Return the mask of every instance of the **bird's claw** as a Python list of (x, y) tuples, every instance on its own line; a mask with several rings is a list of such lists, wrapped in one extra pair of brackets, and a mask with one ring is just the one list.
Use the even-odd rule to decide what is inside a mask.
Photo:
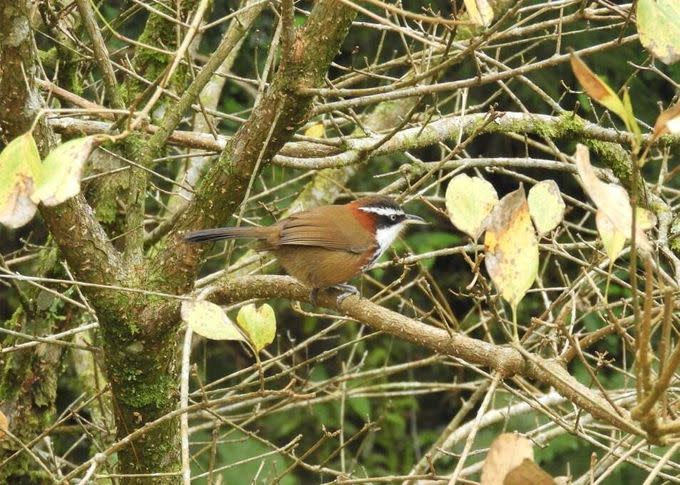
[(334, 285), (333, 288), (341, 292), (336, 299), (337, 304), (340, 304), (343, 300), (352, 295), (359, 295), (359, 290), (355, 287), (351, 285), (345, 284)]
[[(339, 291), (340, 293), (336, 299), (338, 306), (346, 297), (359, 294), (359, 290), (355, 287), (351, 285), (334, 285), (329, 287)], [(319, 291), (322, 288), (312, 288), (312, 291), (309, 292), (309, 302), (314, 306), (318, 305), (317, 298), (319, 295)]]

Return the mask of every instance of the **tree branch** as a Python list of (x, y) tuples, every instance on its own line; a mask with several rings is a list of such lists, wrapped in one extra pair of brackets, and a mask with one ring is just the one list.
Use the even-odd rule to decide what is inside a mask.
[[(495, 345), (457, 333), (450, 335), (448, 331), (417, 321), (356, 296), (350, 296), (338, 304), (334, 293), (323, 292), (316, 298), (319, 305), (339, 312), (363, 323), (374, 329), (452, 357), (458, 358), (468, 363), (493, 369), (506, 378), (519, 375), (553, 387), (563, 396), (595, 417), (628, 432), (644, 436), (644, 431), (634, 424), (628, 412), (613, 409), (609, 403), (570, 375), (558, 360), (544, 358), (507, 346)], [(285, 298), (305, 302), (309, 301), (309, 290), (293, 278), (285, 276), (246, 276), (231, 280), (222, 281), (205, 293), (208, 300), (220, 304), (229, 304), (255, 298)]]
[(108, 95), (111, 100), (111, 104), (117, 109), (124, 109), (125, 107), (121, 96), (118, 91), (118, 85), (110, 58), (109, 53), (98, 26), (93, 12), (89, 0), (75, 0), (84, 25), (92, 42), (92, 47), (96, 61), (99, 66), (106, 89)]
[[(612, 143), (629, 147), (632, 139), (629, 134), (592, 123), (570, 113), (560, 116), (540, 115), (515, 112), (503, 112), (489, 125), (483, 128), (480, 133), (497, 133), (540, 134), (554, 139), (567, 138), (602, 141), (613, 151)], [(369, 136), (336, 138), (327, 138), (324, 143), (299, 142), (289, 141), (272, 160), (274, 165), (307, 170), (312, 169), (335, 168), (361, 162), (360, 153), (378, 143), (385, 136), (378, 134)], [(448, 116), (403, 130), (378, 149), (371, 155), (384, 155), (422, 147), (457, 138), (461, 132), (465, 134), (471, 133), (487, 115), (483, 113), (461, 116)], [(168, 135), (167, 142), (190, 148), (221, 151), (229, 144), (233, 137), (219, 136), (198, 132), (177, 130)], [(64, 117), (49, 118), (50, 127), (61, 134), (96, 134), (109, 132), (111, 123)], [(659, 142), (666, 146), (680, 146), (680, 135), (664, 135)], [(154, 134), (159, 128), (153, 125), (149, 125), (144, 128)], [(613, 156), (595, 148), (602, 157)], [(643, 137), (643, 143), (649, 142), (651, 134)], [(337, 148), (340, 143), (344, 149)]]
[[(356, 108), (386, 101), (399, 99), (405, 97), (416, 97), (430, 94), (450, 92), (466, 88), (473, 87), (510, 79), (522, 75), (568, 62), (571, 54), (556, 55), (533, 63), (524, 64), (517, 68), (475, 77), (459, 80), (392, 90), (387, 89), (385, 93), (373, 94), (329, 103), (316, 107), (313, 114), (317, 115), (350, 108)], [(620, 39), (616, 39), (576, 51), (579, 56), (585, 56), (624, 45), (638, 40), (638, 35), (634, 34)], [(355, 90), (333, 89), (324, 88), (318, 89), (312, 88), (307, 92), (324, 97), (332, 96), (341, 97), (356, 95)]]

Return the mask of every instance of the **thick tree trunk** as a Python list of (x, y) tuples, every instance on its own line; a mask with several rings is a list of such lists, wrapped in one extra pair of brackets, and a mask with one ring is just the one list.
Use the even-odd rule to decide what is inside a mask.
[[(61, 251), (80, 280), (99, 284), (182, 293), (190, 289), (199, 255), (195, 247), (188, 250), (181, 238), (181, 231), (188, 227), (216, 223), (228, 219), (245, 197), (249, 181), (292, 136), (309, 115), (312, 98), (299, 89), (320, 85), (350, 26), (355, 13), (336, 0), (323, 0), (316, 4), (305, 26), (296, 36), (292, 26), (292, 3), (287, 4), (287, 54), (268, 91), (212, 169), (197, 192), (197, 197), (167, 241), (161, 242), (146, 263), (119, 253), (112, 245), (85, 199), (79, 196), (55, 208), (41, 208), (42, 214)], [(99, 318), (108, 375), (112, 388), (118, 438), (123, 438), (176, 409), (178, 396), (176, 331), (179, 327), (179, 305), (156, 296), (91, 288), (87, 294)], [(3, 38), (3, 61), (0, 73), (0, 88), (8, 91), (0, 106), (0, 119), (7, 120), (3, 129), (8, 139), (26, 131), (31, 124), (41, 102), (31, 82), (24, 82), (22, 68), (34, 78), (36, 52), (28, 18), (28, 2), (0, 1), (0, 32), (14, 33)], [(180, 459), (179, 427), (176, 420), (167, 420), (143, 433), (118, 452), (118, 472), (126, 474), (170, 474), (165, 477), (132, 477), (131, 483), (175, 483), (179, 481)], [(45, 123), (39, 123), (36, 136), (44, 154), (52, 144), (52, 134)]]
[[(57, 384), (57, 371), (62, 354), (60, 346), (42, 344), (31, 348), (3, 355), (0, 365), (0, 409), (8, 418), (10, 432), (23, 443), (29, 443), (45, 429), (53, 418)], [(29, 6), (27, 2), (12, 0), (0, 0), (0, 136), (5, 143), (28, 130), (41, 107), (41, 99), (33, 88), (37, 70), (32, 33), (29, 22)], [(0, 469), (0, 483), (51, 483), (50, 478), (36, 467), (32, 458), (22, 451), (22, 445), (14, 440), (3, 439), (0, 445), (0, 463), (18, 452), (17, 456)], [(6, 324), (7, 329), (29, 334), (45, 334), (54, 332), (58, 323), (57, 314), (53, 311), (44, 311), (34, 304), (41, 290), (23, 287), (25, 307), (16, 310), (13, 316)], [(44, 123), (36, 126), (36, 136), (41, 140), (40, 147), (43, 151), (52, 144), (51, 132)], [(52, 270), (52, 263), (56, 260), (54, 252), (44, 251), (45, 258), (38, 274), (45, 274)], [(3, 347), (9, 347), (14, 341), (2, 340)]]

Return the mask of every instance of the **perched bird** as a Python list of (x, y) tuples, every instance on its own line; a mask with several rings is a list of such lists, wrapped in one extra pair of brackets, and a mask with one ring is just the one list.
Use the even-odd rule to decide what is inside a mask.
[(311, 289), (310, 299), (314, 305), (319, 290), (333, 287), (342, 291), (338, 301), (349, 295), (359, 293), (356, 288), (345, 283), (358, 274), (369, 269), (392, 243), (408, 223), (426, 223), (421, 217), (406, 213), (394, 199), (386, 196), (371, 196), (359, 199), (344, 205), (331, 205), (319, 207), (297, 213), (270, 226), (254, 227), (229, 227), (199, 230), (185, 235), (185, 240), (192, 243), (239, 238), (260, 240), (259, 250), (270, 251), (289, 274)]

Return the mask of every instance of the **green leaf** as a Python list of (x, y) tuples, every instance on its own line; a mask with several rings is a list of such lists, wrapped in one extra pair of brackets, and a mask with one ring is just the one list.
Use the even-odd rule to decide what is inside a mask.
[[(636, 153), (640, 150), (640, 146), (642, 143), (642, 133), (640, 130), (640, 126), (635, 118), (635, 113), (633, 110), (633, 105), (630, 100), (630, 89), (626, 88), (623, 91), (623, 107), (626, 113), (626, 119), (624, 120), (628, 129), (633, 135), (633, 152)], [(642, 157), (638, 163), (642, 166), (646, 162)]]
[(635, 145), (635, 149), (639, 148), (641, 141), (641, 131), (638, 123), (635, 117), (630, 96), (630, 90), (625, 87), (623, 97), (623, 103), (626, 115), (627, 120), (624, 120), (628, 129), (633, 133), (634, 137)]
[(84, 165), (88, 158), (95, 144), (95, 137), (90, 136), (71, 140), (59, 145), (53, 150), (46, 157), (36, 178), (36, 187), (31, 199), (36, 203), (41, 202), (48, 206), (57, 205), (74, 196), (80, 192), (80, 181)]
[(359, 416), (364, 419), (369, 419), (371, 412), (371, 404), (370, 400), (366, 397), (353, 397), (348, 400), (350, 406), (355, 413)]
[(206, 338), (213, 340), (237, 340), (247, 342), (246, 338), (241, 333), (236, 325), (232, 322), (218, 305), (202, 300), (194, 300), (190, 301), (183, 301), (181, 309), (181, 315), (184, 322), (196, 333)]
[(35, 142), (31, 132), (27, 132), (11, 141), (0, 154), (0, 223), (12, 228), (22, 227), (32, 219), (37, 209), (37, 205), (32, 199), (35, 183), (35, 174), (40, 170), (40, 156)]
[(535, 226), (540, 236), (542, 236), (555, 228), (563, 220), (565, 208), (565, 204), (563, 200), (558, 186), (554, 180), (544, 180), (534, 185), (529, 191), (528, 200), (529, 210)]
[(452, 223), (460, 230), (469, 235), (472, 239), (477, 240), (485, 228), (490, 214), (494, 207), (498, 202), (498, 196), (493, 186), (487, 181), (478, 177), (470, 177), (465, 174), (460, 174), (452, 179), (449, 183), (445, 194), (447, 211)]
[(641, 44), (656, 57), (666, 64), (672, 64), (680, 60), (680, 2), (676, 0), (639, 0), (637, 4), (636, 19)]
[(261, 350), (273, 341), (276, 333), (276, 317), (273, 309), (269, 304), (264, 304), (258, 308), (253, 304), (249, 304), (242, 307), (239, 311), (236, 319), (238, 325), (248, 337), (257, 352)]

